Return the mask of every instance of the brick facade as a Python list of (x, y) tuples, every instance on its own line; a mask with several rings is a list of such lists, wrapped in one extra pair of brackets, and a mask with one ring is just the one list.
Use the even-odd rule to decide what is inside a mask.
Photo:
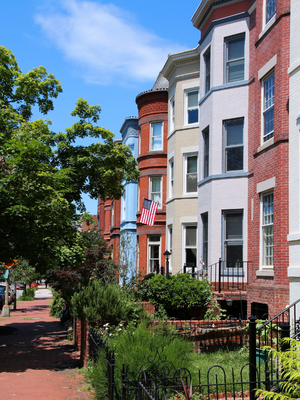
[[(290, 19), (289, 10), (290, 4), (289, 0), (277, 1), (276, 15), (267, 26), (263, 27), (263, 0), (259, 0), (250, 16), (250, 52), (249, 75), (249, 145), (248, 160), (249, 164), (248, 201), (248, 260), (253, 262), (253, 269), (250, 273), (250, 279), (247, 296), (248, 316), (252, 313), (251, 305), (253, 302), (268, 306), (268, 315), (273, 316), (284, 308), (289, 302), (289, 290), (287, 272), (289, 261), (289, 252), (287, 239), (288, 231), (288, 151), (289, 117), (288, 113), (289, 85), (288, 69), (289, 65), (289, 39)], [(261, 196), (268, 192), (273, 194), (273, 268), (262, 267), (262, 249), (263, 245), (262, 228), (262, 211)], [(274, 137), (264, 142), (262, 141), (263, 121), (262, 109), (263, 105), (263, 94), (262, 81), (274, 70)]]
[[(139, 143), (138, 168), (141, 174), (139, 182), (138, 199), (137, 224), (138, 268), (141, 273), (145, 274), (149, 272), (149, 266), (148, 239), (150, 235), (160, 236), (160, 250), (159, 261), (160, 266), (164, 266), (165, 262), (163, 254), (166, 248), (165, 238), (166, 216), (167, 152), (168, 114), (168, 93), (166, 89), (153, 89), (137, 96), (136, 101), (139, 113), (139, 131), (140, 129)], [(155, 220), (154, 226), (145, 225), (139, 223), (140, 215), (144, 199), (150, 197), (150, 193), (149, 184), (151, 176), (162, 176), (162, 208), (158, 210)], [(150, 136), (151, 122), (163, 122), (163, 127), (162, 150), (151, 151), (150, 144)]]

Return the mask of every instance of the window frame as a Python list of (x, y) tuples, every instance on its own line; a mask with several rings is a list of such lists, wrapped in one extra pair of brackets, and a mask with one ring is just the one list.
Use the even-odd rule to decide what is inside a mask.
[(209, 127), (206, 128), (206, 129), (202, 131), (203, 139), (203, 179), (209, 177), (209, 135)]
[[(242, 116), (241, 118), (237, 118), (223, 121), (223, 172), (226, 173), (230, 173), (238, 171), (243, 171), (244, 169), (244, 119)], [(228, 125), (232, 124), (242, 122), (242, 143), (231, 145), (227, 145), (227, 136), (228, 128), (227, 130)], [(235, 148), (242, 148), (242, 168), (240, 169), (234, 169), (228, 170), (228, 149), (233, 149)]]
[[(274, 257), (274, 191), (272, 190), (260, 194), (261, 210), (260, 226), (261, 236), (261, 269), (273, 269)], [(268, 214), (268, 215), (272, 215), (272, 223), (268, 224), (264, 223), (265, 214), (264, 199), (265, 198), (270, 196), (272, 196), (272, 214)], [(266, 244), (264, 232), (266, 227), (272, 227), (272, 245), (270, 246), (266, 246)], [(271, 255), (267, 255), (265, 256), (267, 247), (272, 250), (271, 251)], [(265, 263), (265, 257), (268, 257), (272, 262), (271, 264)]]
[(175, 98), (173, 97), (170, 101), (170, 132), (173, 132), (175, 129)]
[[(193, 266), (188, 266), (187, 263), (187, 258), (186, 254), (187, 254), (186, 250), (190, 249), (194, 249), (196, 250), (195, 261), (195, 270), (197, 267), (198, 245), (198, 224), (196, 223), (184, 223), (182, 226), (182, 238), (183, 242), (182, 247), (183, 251), (182, 252), (182, 262), (183, 266), (185, 264), (187, 268), (191, 268)], [(187, 228), (193, 228), (193, 226), (196, 230), (196, 241), (195, 246), (187, 246), (186, 241), (186, 234)]]
[[(264, 14), (263, 18), (264, 22), (264, 26), (268, 25), (268, 24), (276, 15), (277, 4), (277, 0), (265, 0), (264, 3)], [(273, 13), (268, 16), (268, 7), (270, 4), (271, 3), (275, 3), (275, 7)], [(273, 5), (274, 7), (274, 4)]]
[[(153, 268), (153, 264), (152, 261), (158, 260), (158, 265), (160, 268), (161, 264), (161, 235), (148, 235), (147, 238), (147, 269), (148, 273), (154, 272), (155, 273), (156, 272), (155, 267)], [(158, 258), (152, 257), (152, 249), (154, 246), (158, 246)], [(153, 240), (153, 238), (158, 238), (159, 236), (159, 240)]]
[[(229, 276), (241, 276), (245, 275), (243, 259), (244, 255), (244, 210), (238, 209), (236, 210), (222, 210), (222, 261), (223, 259), (221, 274)], [(227, 230), (227, 226), (228, 216), (235, 214), (240, 214), (242, 218), (241, 225), (242, 233), (241, 238), (227, 238), (226, 232)], [(237, 241), (236, 245), (242, 245), (242, 260), (236, 260), (240, 261), (240, 265), (237, 265), (237, 261), (235, 266), (227, 266), (227, 248), (230, 243), (233, 244)], [(240, 242), (241, 244), (237, 243)]]
[(174, 158), (171, 158), (169, 161), (169, 199), (173, 198), (174, 196)]
[[(261, 82), (262, 90), (262, 144), (266, 143), (266, 142), (274, 137), (274, 118), (275, 96), (275, 73), (274, 68), (273, 70), (269, 72), (266, 76), (262, 78)], [(266, 83), (270, 81), (273, 77), (273, 84), (272, 86), (273, 90), (273, 94), (271, 100), (271, 105), (266, 106)], [(266, 132), (266, 116), (271, 110), (273, 114), (273, 130), (268, 130), (270, 131)]]
[[(149, 177), (149, 199), (150, 199), (157, 202), (157, 201), (154, 197), (156, 193), (159, 193), (160, 195), (160, 199), (158, 209), (162, 209), (162, 175), (153, 175)], [(160, 179), (160, 191), (158, 192), (154, 192), (152, 189), (153, 183), (153, 179), (155, 179), (158, 178)]]
[[(199, 124), (199, 88), (193, 88), (195, 89), (190, 89), (185, 91), (185, 125), (194, 125)], [(195, 106), (189, 107), (188, 104), (188, 99), (190, 94), (194, 94), (192, 93), (197, 93), (197, 99), (198, 99), (196, 107)], [(193, 111), (194, 110), (197, 109), (197, 121), (195, 122), (189, 122), (189, 111)]]
[(201, 214), (202, 228), (202, 259), (204, 263), (203, 269), (207, 270), (208, 264), (208, 246), (209, 242), (208, 237), (208, 228), (209, 230), (208, 221), (208, 212)]
[[(224, 84), (239, 82), (245, 80), (245, 47), (246, 43), (245, 38), (246, 37), (245, 32), (230, 36), (224, 38)], [(237, 39), (239, 38), (243, 38), (244, 40), (244, 53), (243, 57), (239, 57), (235, 59), (229, 60), (228, 59), (228, 51), (229, 47), (228, 46), (231, 40), (232, 41)], [(229, 80), (229, 76), (228, 73), (229, 69), (228, 66), (233, 63), (240, 61), (241, 60), (243, 60), (243, 68), (244, 66), (243, 73), (243, 78), (241, 79)]]
[[(196, 195), (198, 191), (198, 153), (196, 152), (192, 152), (194, 153), (190, 153), (184, 154), (184, 170), (183, 189), (183, 194), (186, 195)], [(193, 158), (191, 157), (196, 157), (196, 164), (197, 168), (196, 175), (196, 191), (191, 192), (187, 191), (187, 184), (188, 180), (187, 178), (189, 173), (187, 171), (188, 171), (188, 158)], [(194, 173), (190, 173), (191, 174), (196, 174)]]
[(211, 47), (209, 47), (206, 51), (203, 56), (204, 62), (204, 71), (205, 69), (204, 78), (204, 94), (205, 94), (210, 91), (211, 85)]
[(172, 225), (168, 225), (168, 250), (171, 254), (169, 258), (169, 271), (172, 271), (172, 254), (173, 236), (173, 225), (171, 224)]
[[(149, 150), (152, 151), (162, 151), (163, 149), (163, 131), (164, 125), (163, 121), (152, 121), (150, 124), (150, 131)], [(161, 126), (161, 134), (160, 136), (153, 136), (153, 126), (160, 124)], [(160, 138), (160, 147), (155, 149), (154, 148), (154, 139), (155, 137), (158, 138)]]

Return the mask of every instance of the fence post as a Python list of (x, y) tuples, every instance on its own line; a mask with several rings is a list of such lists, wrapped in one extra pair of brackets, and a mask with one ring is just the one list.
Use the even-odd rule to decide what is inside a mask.
[(195, 278), (195, 265), (192, 265), (192, 277)]
[(121, 376), (122, 385), (121, 390), (121, 400), (125, 400), (126, 398), (126, 394), (125, 381), (126, 377), (125, 364), (123, 364)]
[(256, 319), (254, 316), (250, 316), (249, 321), (249, 364), (250, 362), (249, 369), (250, 391), (250, 400), (255, 400), (255, 395), (254, 390), (256, 387)]
[(218, 276), (219, 284), (219, 293), (221, 293), (221, 268), (222, 262), (220, 257), (219, 260), (219, 278)]
[[(280, 324), (281, 334), (281, 339), (287, 338), (290, 337), (290, 324), (287, 322), (283, 322)], [(284, 343), (281, 344), (281, 351), (286, 351), (290, 347), (289, 343), (284, 342)]]

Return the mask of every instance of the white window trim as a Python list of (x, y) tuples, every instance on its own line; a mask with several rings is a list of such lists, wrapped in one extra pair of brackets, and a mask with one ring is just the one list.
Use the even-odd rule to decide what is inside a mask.
[[(149, 150), (152, 151), (163, 151), (163, 137), (164, 127), (164, 123), (165, 122), (157, 120), (159, 121), (151, 121), (150, 125), (149, 140)], [(161, 148), (159, 149), (154, 149), (152, 148), (153, 140), (153, 125), (160, 123), (161, 125)]]
[[(150, 253), (151, 255), (150, 249), (151, 245), (158, 245), (159, 247), (159, 267), (161, 267), (161, 235), (156, 235), (152, 234), (154, 235), (149, 235), (147, 238), (147, 273), (154, 272), (156, 271), (150, 271)], [(160, 238), (160, 240), (156, 242), (153, 242), (150, 240), (151, 236), (159, 236)]]
[[(273, 265), (271, 266), (264, 265), (263, 262), (264, 241), (263, 234), (263, 219), (264, 215), (263, 206), (263, 197), (270, 194), (273, 194), (273, 218), (274, 216), (274, 190), (267, 190), (269, 191), (261, 192), (260, 195), (260, 259), (259, 268), (262, 272), (263, 271), (273, 270), (274, 262), (274, 251), (273, 254)], [(274, 239), (274, 219), (272, 224), (273, 228), (273, 241)], [(273, 243), (273, 252), (274, 250), (274, 241)]]
[[(274, 98), (273, 109), (275, 106), (275, 70), (271, 69), (268, 73), (264, 75), (264, 76), (261, 80), (261, 146), (262, 146), (266, 143), (267, 143), (274, 138), (274, 129), (273, 132), (273, 136), (268, 139), (264, 142), (265, 130), (264, 132), (265, 127), (265, 123), (264, 114), (266, 110), (264, 109), (265, 93), (264, 84), (267, 79), (272, 75), (274, 75)], [(275, 112), (274, 114), (274, 120), (275, 118)]]
[[(245, 121), (244, 117), (240, 117), (242, 118), (237, 118), (223, 121), (223, 172), (224, 174), (228, 174), (237, 172), (244, 171), (245, 167), (245, 158), (244, 133)], [(242, 121), (243, 123), (243, 139), (242, 144), (230, 146), (226, 146), (227, 133), (226, 128), (227, 123), (236, 122), (238, 121)], [(226, 149), (228, 148), (232, 148), (235, 147), (243, 147), (243, 168), (230, 171), (227, 171), (227, 164)]]
[[(174, 197), (174, 158), (171, 158), (169, 161), (169, 194), (168, 198), (170, 199)], [(173, 173), (173, 178), (172, 175), (172, 171)], [(171, 165), (172, 163), (172, 167), (171, 169)]]
[(198, 110), (198, 121), (195, 123), (188, 123), (188, 93), (194, 92), (198, 92), (198, 104), (199, 102), (199, 87), (194, 87), (196, 88), (190, 88), (184, 92), (184, 125), (187, 126), (198, 126), (199, 124), (199, 105), (197, 106)]
[(199, 252), (198, 251), (198, 224), (196, 223), (183, 223), (182, 226), (182, 269), (186, 261), (185, 259), (185, 255), (186, 245), (185, 247), (186, 239), (186, 227), (195, 227), (196, 229), (196, 250), (197, 252), (196, 263), (195, 267), (197, 268), (197, 261)]
[(163, 189), (162, 184), (163, 176), (161, 175), (152, 175), (150, 176), (149, 177), (149, 199), (152, 200), (152, 178), (160, 178), (160, 187), (161, 203), (158, 207), (158, 209), (162, 209), (163, 194), (162, 189)]
[[(174, 239), (173, 236), (173, 225), (171, 224), (172, 225), (168, 225), (168, 250), (171, 254), (169, 258), (169, 271), (172, 271), (172, 255), (173, 239)], [(171, 236), (172, 238), (172, 247), (171, 244)], [(170, 233), (171, 229), (172, 231), (172, 236)]]
[[(206, 50), (203, 55), (204, 73), (204, 91), (204, 95), (209, 92), (212, 86), (211, 83), (211, 76), (212, 78), (211, 70), (212, 72), (211, 63), (211, 46), (209, 46)], [(208, 54), (210, 54), (210, 60), (209, 67), (210, 65), (209, 82), (209, 88), (210, 89), (206, 90), (206, 86), (207, 70), (207, 66), (206, 59)]]
[(172, 133), (175, 129), (175, 104), (176, 106), (175, 100), (175, 96), (173, 96), (170, 100), (170, 133)]
[(267, 1), (269, 0), (264, 0), (263, 3), (263, 30), (267, 30), (271, 24), (272, 26), (275, 21), (276, 17), (277, 5), (277, 0), (276, 3), (276, 9), (275, 14), (271, 17), (269, 21), (267, 21)]
[(193, 196), (197, 195), (198, 190), (197, 187), (195, 192), (188, 192), (186, 191), (187, 177), (187, 160), (188, 158), (193, 156), (197, 156), (197, 182), (198, 184), (199, 174), (199, 166), (198, 164), (199, 160), (198, 156), (198, 152), (194, 152), (190, 153), (187, 153), (183, 155), (184, 159), (183, 160), (183, 195), (186, 196), (190, 196), (195, 197)]
[[(242, 32), (237, 34), (236, 34), (225, 37), (224, 38), (224, 58), (223, 62), (224, 66), (223, 65), (224, 71), (224, 84), (229, 84), (237, 82), (241, 82), (241, 81), (245, 80), (246, 74), (246, 32)], [(228, 41), (234, 38), (242, 37), (243, 36), (244, 38), (244, 58), (243, 56), (244, 62), (244, 76), (242, 80), (235, 81), (231, 82), (228, 81), (227, 70), (228, 57), (227, 59), (228, 52), (228, 44), (227, 46)]]

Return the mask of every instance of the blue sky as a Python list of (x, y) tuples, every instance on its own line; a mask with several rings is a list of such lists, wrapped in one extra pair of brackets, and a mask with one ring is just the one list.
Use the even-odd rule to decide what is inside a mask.
[[(1, 44), (12, 50), (22, 71), (26, 72), (35, 67), (42, 65), (62, 83), (63, 92), (54, 103), (55, 110), (47, 115), (53, 123), (52, 127), (53, 131), (62, 131), (76, 121), (70, 115), (78, 97), (84, 97), (92, 104), (100, 104), (102, 111), (99, 125), (112, 131), (117, 137), (121, 137), (119, 131), (126, 117), (138, 115), (135, 99), (139, 93), (151, 89), (159, 72), (167, 59), (168, 54), (196, 47), (200, 38), (200, 32), (191, 24), (191, 18), (201, 0), (160, 0), (143, 1), (133, 0), (116, 0), (111, 2), (103, 0), (15, 0), (0, 2), (1, 22), (0, 26)], [(84, 197), (88, 212), (96, 215), (96, 201)]]

